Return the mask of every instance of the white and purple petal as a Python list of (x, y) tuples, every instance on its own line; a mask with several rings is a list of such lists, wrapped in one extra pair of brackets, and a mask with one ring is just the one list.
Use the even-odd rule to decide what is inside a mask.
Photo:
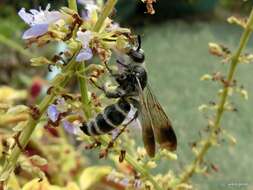
[(72, 123), (65, 119), (61, 121), (63, 122), (62, 123), (63, 127), (66, 131), (67, 132), (71, 134), (77, 134), (78, 133), (78, 129), (75, 125), (75, 124)]
[(32, 14), (26, 12), (25, 9), (26, 8), (21, 8), (19, 12), (18, 13), (18, 14), (24, 22), (30, 25), (31, 25), (33, 21), (33, 17), (34, 18)]
[(43, 35), (48, 32), (48, 29), (49, 25), (47, 24), (40, 24), (36, 25), (33, 25), (32, 27), (25, 31), (22, 37), (22, 38), (26, 40), (27, 39), (35, 38)]
[(87, 49), (82, 49), (77, 56), (76, 59), (77, 62), (82, 62), (83, 61), (90, 60), (93, 56), (92, 50), (89, 48), (85, 48)]
[(58, 110), (56, 105), (54, 104), (52, 104), (48, 107), (47, 112), (48, 117), (52, 122), (56, 122), (58, 120), (60, 113)]
[(31, 26), (33, 25), (42, 24), (50, 24), (54, 22), (55, 22), (63, 17), (62, 15), (63, 14), (58, 11), (49, 11), (49, 7), (51, 6), (47, 6), (46, 10), (44, 10), (44, 11), (40, 9), (39, 11), (34, 9), (29, 10), (30, 13), (26, 12), (24, 8), (21, 8), (21, 9), (18, 13), (21, 18), (28, 24)]
[(91, 31), (87, 31), (83, 32), (82, 31), (78, 31), (77, 33), (77, 37), (76, 39), (82, 43), (82, 48), (86, 48), (88, 47), (90, 42), (93, 37), (93, 35)]

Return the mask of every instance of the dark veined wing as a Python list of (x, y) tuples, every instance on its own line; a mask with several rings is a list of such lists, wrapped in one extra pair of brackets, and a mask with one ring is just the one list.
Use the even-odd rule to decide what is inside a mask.
[(149, 115), (151, 119), (152, 123), (152, 127), (154, 131), (156, 141), (160, 144), (161, 147), (171, 151), (176, 150), (177, 144), (177, 139), (175, 133), (173, 129), (170, 121), (157, 99), (152, 92), (152, 91), (149, 85), (147, 85), (145, 89), (144, 94), (146, 100), (147, 110), (149, 111)]
[(144, 146), (147, 152), (147, 153), (150, 157), (154, 157), (155, 153), (155, 138), (153, 129), (152, 124), (151, 118), (147, 103), (146, 98), (142, 89), (139, 81), (138, 78), (136, 78), (138, 82), (138, 86), (137, 86), (139, 93), (140, 105), (138, 107), (138, 117), (140, 121), (142, 130), (142, 135)]

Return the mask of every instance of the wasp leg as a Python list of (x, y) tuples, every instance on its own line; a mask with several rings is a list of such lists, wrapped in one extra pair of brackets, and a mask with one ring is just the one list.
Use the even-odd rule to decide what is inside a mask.
[[(112, 77), (115, 78), (119, 76), (121, 74), (117, 73), (114, 73), (112, 69), (109, 67), (107, 63), (104, 63), (106, 68)], [(123, 63), (122, 62), (122, 64), (123, 64)]]
[(128, 67), (129, 66), (123, 63), (119, 60), (117, 59), (116, 61), (117, 63), (125, 68), (126, 68)]
[(107, 69), (110, 74), (110, 75), (114, 76), (116, 74), (114, 74), (112, 69), (110, 68), (106, 62), (104, 64), (106, 69)]
[[(141, 109), (141, 105), (139, 101), (133, 98), (129, 98), (129, 99), (131, 103), (137, 110)], [(137, 115), (137, 117), (138, 117), (138, 116)]]
[(103, 91), (103, 92), (106, 96), (108, 98), (119, 98), (125, 96), (125, 93), (121, 90), (120, 89), (120, 88), (115, 89), (117, 90), (111, 91), (107, 90), (105, 86), (99, 86), (94, 80), (90, 79), (91, 83), (97, 88), (102, 91)]
[(114, 143), (118, 138), (125, 130), (127, 126), (133, 122), (134, 120), (138, 118), (138, 111), (136, 111), (133, 117), (134, 118), (130, 118), (132, 119), (130, 120), (125, 124), (123, 126), (119, 132), (113, 139), (114, 140), (110, 141)]
[(110, 141), (105, 149), (101, 151), (99, 157), (102, 158), (106, 157), (108, 155), (109, 149), (113, 147), (114, 144), (121, 134), (125, 131), (126, 127), (136, 119), (138, 118), (138, 111), (136, 111), (133, 118), (130, 119), (132, 120), (130, 120), (125, 124), (123, 126), (120, 130), (118, 134)]

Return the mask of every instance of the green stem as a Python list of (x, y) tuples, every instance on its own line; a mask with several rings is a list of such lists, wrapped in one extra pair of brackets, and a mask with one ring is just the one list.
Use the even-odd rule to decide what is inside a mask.
[[(210, 134), (201, 149), (192, 163), (189, 168), (184, 171), (178, 183), (183, 183), (188, 181), (190, 177), (194, 174), (198, 166), (202, 161), (205, 155), (209, 149), (213, 146), (213, 142), (217, 139), (217, 132), (220, 128), (220, 124), (224, 111), (225, 104), (228, 98), (228, 94), (229, 86), (225, 85), (224, 84), (223, 92), (219, 103), (214, 122), (214, 126), (212, 126), (212, 129)], [(227, 79), (226, 80), (228, 84), (232, 84), (236, 69), (239, 63), (239, 59), (242, 52), (246, 46), (248, 42), (252, 32), (253, 22), (253, 9), (252, 9), (247, 25), (241, 37), (238, 49), (232, 57), (230, 67), (227, 75)]]
[(22, 47), (21, 45), (10, 39), (1, 34), (0, 35), (0, 43), (1, 43), (13, 49), (22, 54), (28, 58), (30, 58), (34, 57), (34, 54), (27, 50)]
[[(88, 95), (87, 80), (82, 77), (77, 76), (78, 80), (80, 89), (82, 105), (82, 108), (87, 119), (91, 117), (91, 113), (90, 102)], [(68, 0), (68, 4), (69, 8), (77, 12), (77, 7), (76, 0)], [(84, 76), (85, 68), (85, 62), (81, 62), (83, 63), (78, 63), (80, 64), (77, 68), (78, 71), (79, 69), (79, 74), (82, 76)]]
[(111, 13), (114, 7), (117, 2), (117, 0), (108, 0), (105, 5), (99, 18), (96, 24), (95, 25), (93, 30), (96, 32), (99, 32), (103, 25), (105, 20)]
[[(21, 133), (20, 137), (18, 139), (20, 146), (24, 149), (29, 141), (34, 130), (36, 126), (43, 114), (46, 110), (48, 106), (53, 100), (55, 96), (53, 92), (52, 94), (46, 96), (41, 102), (38, 106), (38, 110), (39, 112), (36, 119), (35, 119), (30, 116), (28, 120), (26, 125)], [(11, 153), (9, 157), (5, 162), (2, 169), (0, 176), (0, 181), (3, 181), (7, 179), (9, 175), (13, 170), (20, 155), (22, 151), (19, 146), (16, 145)], [(75, 63), (74, 58), (73, 58), (64, 69), (66, 72), (74, 69)], [(64, 82), (60, 83), (60, 87), (64, 87), (67, 83), (69, 81), (70, 77), (66, 77), (68, 80), (64, 80)], [(51, 86), (55, 86), (59, 85), (58, 80), (54, 80), (56, 81)], [(61, 76), (59, 74), (56, 78), (56, 79)]]
[(77, 5), (76, 0), (68, 0), (68, 7), (73, 10), (77, 12)]
[(78, 75), (78, 79), (80, 88), (82, 104), (82, 107), (85, 114), (86, 118), (87, 119), (91, 117), (91, 113), (90, 102), (88, 95), (87, 81), (86, 80), (83, 76), (85, 75), (85, 62), (84, 62), (80, 63), (80, 64), (78, 68), (80, 75), (79, 77)]
[[(85, 62), (81, 63), (80, 62), (80, 66), (78, 68), (79, 71), (80, 77), (78, 75), (78, 78), (80, 89), (82, 103), (82, 107), (86, 117), (86, 119), (89, 119), (91, 116), (90, 99), (89, 101), (88, 93), (87, 82), (85, 78), (80, 76), (85, 76)], [(102, 13), (99, 18), (93, 29), (95, 32), (99, 32), (106, 18), (109, 16), (113, 9), (117, 1), (118, 0), (108, 0), (103, 9)], [(75, 7), (75, 5), (73, 5), (75, 1), (71, 0), (69, 0), (69, 6)]]

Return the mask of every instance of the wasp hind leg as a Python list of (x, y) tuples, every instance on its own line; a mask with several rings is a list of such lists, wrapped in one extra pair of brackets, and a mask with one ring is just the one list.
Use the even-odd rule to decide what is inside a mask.
[(126, 124), (122, 125), (122, 127), (115, 137), (113, 137), (111, 141), (110, 141), (105, 149), (100, 152), (100, 158), (106, 157), (108, 155), (109, 149), (113, 147), (113, 146), (116, 141), (125, 130), (127, 126), (133, 122), (134, 120), (138, 118), (138, 111), (136, 111), (133, 117), (133, 118), (130, 119)]

